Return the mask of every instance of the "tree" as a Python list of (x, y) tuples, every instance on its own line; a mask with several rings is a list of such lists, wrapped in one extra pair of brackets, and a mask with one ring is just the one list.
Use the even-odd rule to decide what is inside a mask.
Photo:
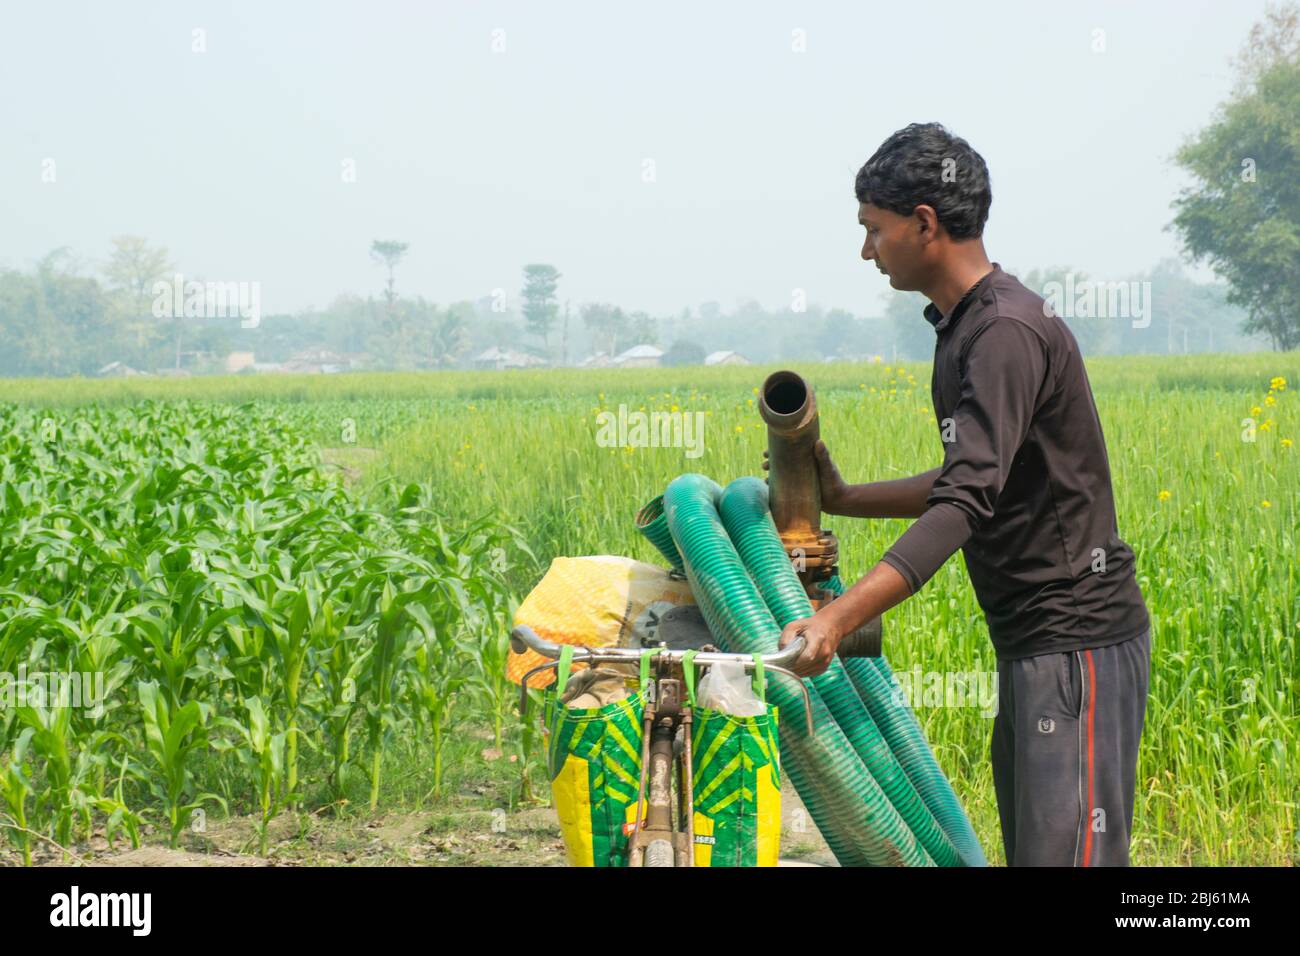
[(582, 321), (594, 341), (603, 346), (606, 353), (611, 356), (616, 354), (616, 348), (621, 338), (626, 335), (628, 327), (628, 319), (625, 313), (618, 307), (602, 303), (594, 303), (583, 306), (581, 310)]
[(935, 344), (935, 330), (924, 317), (924, 311), (927, 301), (923, 295), (917, 292), (902, 292), (892, 291), (887, 293), (885, 314), (890, 326), (892, 338), (890, 353), (886, 358), (927, 361), (933, 359)]
[(144, 307), (145, 300), (152, 296), (152, 289), (155, 282), (161, 280), (169, 280), (174, 267), (164, 246), (150, 247), (146, 238), (130, 235), (119, 235), (111, 239), (112, 248), (104, 272), (111, 289), (124, 293), (131, 297), (139, 313), (148, 312)]
[(1238, 80), (1234, 92), (1241, 94), (1249, 93), (1254, 78), (1275, 63), (1290, 58), (1294, 60), (1300, 35), (1300, 10), (1294, 2), (1277, 5), (1266, 5), (1264, 19), (1253, 26), (1239, 53), (1232, 61), (1238, 72)]
[(524, 266), (523, 313), (529, 332), (541, 338), (544, 345), (548, 347), (549, 332), (558, 313), (558, 304), (556, 296), (557, 283), (561, 275), (553, 266), (546, 264), (529, 264)]
[(113, 344), (114, 330), (103, 289), (95, 279), (78, 275), (78, 265), (65, 248), (52, 251), (40, 260), (30, 274), (0, 269), (0, 340), (6, 344), (0, 351), (0, 375), (52, 375), (93, 374), (104, 362), (103, 356)]
[(825, 357), (854, 355), (859, 349), (859, 330), (861, 323), (850, 313), (842, 309), (830, 309), (818, 324), (816, 316), (810, 315), (808, 325), (813, 331), (814, 344), (821, 356)]
[(1300, 28), (1300, 12), (1294, 4), (1269, 9), (1266, 23), (1257, 25), (1237, 64), (1242, 74), (1235, 93), (1219, 108), (1211, 124), (1177, 151), (1176, 162), (1197, 181), (1172, 203), (1177, 212), (1171, 226), (1182, 238), (1185, 253), (1195, 262), (1206, 261), (1229, 283), (1228, 301), (1247, 309), (1244, 331), (1266, 333), (1276, 350), (1300, 347)]
[[(147, 358), (161, 330), (149, 306), (154, 284), (159, 281), (171, 281), (175, 267), (166, 248), (162, 246), (151, 247), (143, 236), (119, 235), (111, 239), (111, 250), (104, 268), (104, 276), (114, 295), (119, 321), (134, 340), (130, 362), (141, 367), (151, 364)], [(179, 320), (175, 320), (176, 334), (180, 336)]]
[[(1070, 329), (1085, 357), (1113, 351), (1108, 345), (1119, 336), (1119, 327), (1129, 323), (1128, 317), (1109, 315), (1110, 302), (1105, 283), (1095, 283), (1085, 272), (1066, 266), (1050, 266), (1043, 269), (1032, 269), (1018, 277), (1023, 285), (1031, 291), (1044, 297)], [(1092, 289), (1091, 297), (1092, 307), (1086, 311), (1075, 309), (1075, 300), (1066, 301), (1070, 291)], [(1145, 337), (1154, 341), (1154, 333)]]
[(371, 257), (375, 262), (384, 264), (387, 269), (387, 280), (385, 292), (385, 298), (391, 309), (396, 300), (395, 283), (395, 269), (408, 250), (409, 244), (392, 240), (387, 241), (373, 240), (370, 252)]
[(626, 349), (636, 345), (644, 344), (657, 345), (658, 341), (658, 321), (646, 313), (637, 311), (630, 314), (628, 318), (629, 324), (628, 339), (623, 343), (618, 343)]
[(473, 303), (459, 303), (448, 307), (446, 311), (435, 315), (433, 319), (433, 361), (435, 366), (444, 367), (454, 365), (463, 356), (469, 345), (469, 319), (473, 314)]
[(662, 359), (662, 364), (666, 366), (702, 365), (706, 357), (705, 349), (699, 344), (693, 341), (685, 339), (677, 339), (665, 353)]

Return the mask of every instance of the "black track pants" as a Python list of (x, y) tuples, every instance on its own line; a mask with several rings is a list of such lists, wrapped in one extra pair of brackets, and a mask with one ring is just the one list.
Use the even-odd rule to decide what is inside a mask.
[(1010, 866), (1128, 866), (1138, 749), (1146, 707), (1150, 662), (1150, 631), (1137, 637), (1104, 647), (999, 662), (999, 701), (991, 741), (992, 766), (1007, 861)]

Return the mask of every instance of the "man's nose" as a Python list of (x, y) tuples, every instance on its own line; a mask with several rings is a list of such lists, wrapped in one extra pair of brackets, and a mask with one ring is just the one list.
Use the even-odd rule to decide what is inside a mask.
[(866, 261), (872, 261), (875, 257), (874, 245), (868, 240), (864, 242), (861, 254), (862, 258)]

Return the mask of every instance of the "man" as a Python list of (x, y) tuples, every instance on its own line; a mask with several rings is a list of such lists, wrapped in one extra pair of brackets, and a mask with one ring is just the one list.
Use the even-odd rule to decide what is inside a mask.
[(1149, 617), (1135, 578), (1133, 551), (1118, 536), (1107, 454), (1093, 397), (1075, 337), (1042, 299), (988, 259), (981, 237), (992, 199), (987, 166), (970, 145), (937, 124), (914, 124), (893, 134), (856, 174), (859, 221), (867, 230), (861, 258), (875, 263), (894, 289), (922, 292), (930, 301), (923, 313), (937, 334), (931, 389), (944, 451), (943, 466), (909, 478), (850, 486), (841, 478), (823, 442), (816, 446), (824, 512), (851, 517), (913, 517), (917, 519), (864, 578), (809, 618), (789, 623), (782, 635), (782, 646), (801, 633), (808, 644), (795, 669), (807, 676), (827, 668), (842, 637), (916, 592), (959, 547), (988, 625), (999, 664), (999, 705), (990, 743), (993, 773), (1008, 865), (1128, 865), (1138, 747), (1146, 703), (1150, 654)]

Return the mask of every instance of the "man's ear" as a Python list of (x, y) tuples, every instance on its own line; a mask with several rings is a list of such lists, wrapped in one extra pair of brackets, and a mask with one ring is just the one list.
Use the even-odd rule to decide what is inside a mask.
[(922, 243), (927, 243), (938, 238), (939, 224), (937, 214), (932, 206), (926, 204), (922, 204), (915, 207), (913, 214), (918, 219), (918, 232)]

